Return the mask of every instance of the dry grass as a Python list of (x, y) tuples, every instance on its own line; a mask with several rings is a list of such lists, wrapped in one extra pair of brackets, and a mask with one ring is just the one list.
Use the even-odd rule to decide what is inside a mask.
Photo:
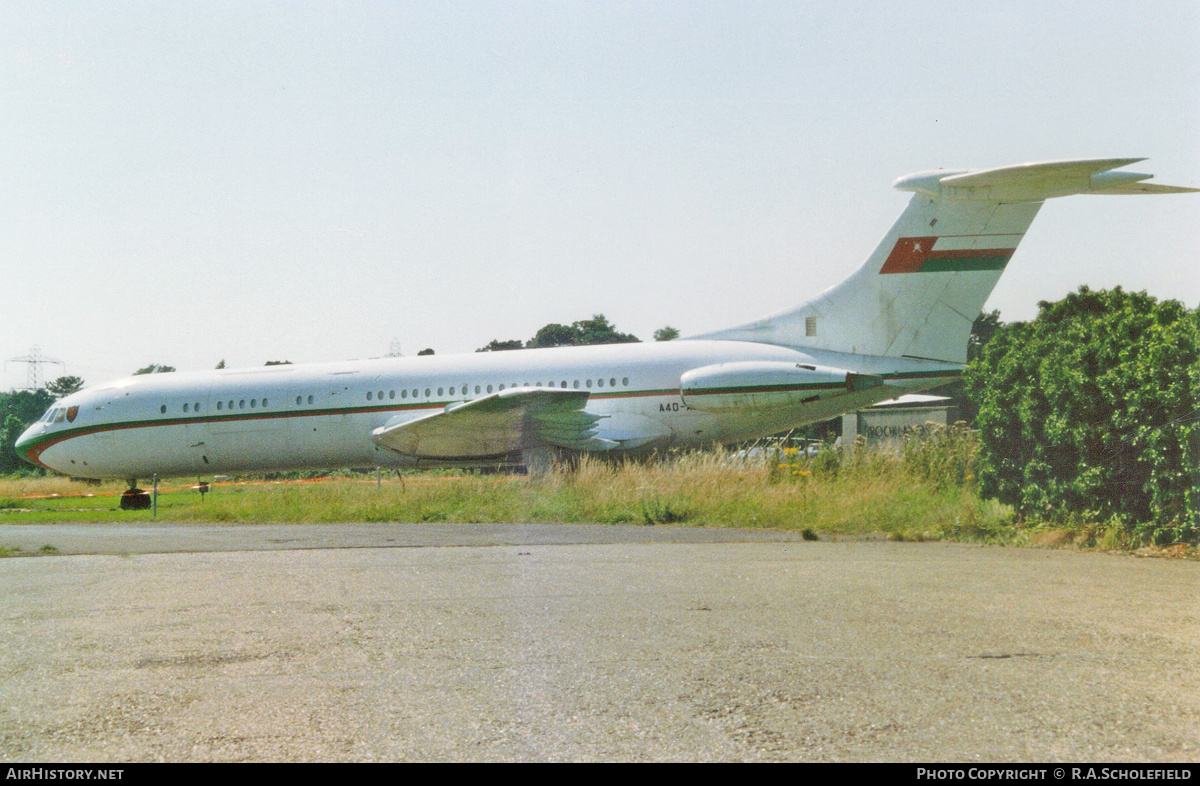
[(118, 495), (125, 489), (125, 484), (119, 481), (110, 481), (99, 484), (94, 484), (75, 481), (63, 476), (51, 476), (43, 477), (31, 476), (25, 477), (17, 476), (8, 478), (0, 477), (0, 500), (58, 496)]
[[(615, 463), (585, 457), (574, 469), (558, 471), (544, 478), (430, 474), (388, 478), (378, 488), (371, 479), (342, 477), (319, 483), (268, 483), (216, 485), (204, 499), (184, 482), (160, 487), (158, 519), (176, 521), (281, 522), (392, 521), (405, 522), (578, 522), (735, 527), (792, 530), (829, 535), (883, 535), (897, 539), (1000, 539), (1012, 518), (1007, 508), (979, 499), (973, 484), (974, 441), (970, 434), (949, 431), (929, 446), (914, 446), (897, 456), (860, 449), (845, 453), (829, 449), (812, 458), (775, 448), (749, 460), (724, 451), (681, 454), (646, 463)], [(122, 483), (88, 486), (60, 478), (0, 481), (0, 505), (10, 509), (2, 521), (130, 520), (150, 517), (148, 513), (115, 510)], [(96, 494), (90, 506), (69, 494)]]
[[(389, 475), (378, 488), (371, 476), (347, 474), (318, 481), (245, 480), (214, 485), (203, 498), (190, 480), (160, 483), (159, 521), (278, 522), (566, 522), (729, 527), (792, 530), (811, 536), (881, 536), (896, 540), (973, 540), (1057, 548), (1070, 547), (1132, 552), (1150, 541), (1134, 527), (1119, 521), (1018, 522), (1011, 508), (979, 497), (975, 484), (977, 445), (972, 432), (956, 427), (936, 430), (927, 439), (910, 441), (899, 452), (824, 449), (814, 457), (778, 447), (759, 451), (753, 457), (722, 451), (671, 455), (652, 462), (611, 462), (585, 457), (571, 470), (559, 470), (543, 478), (430, 472), (403, 476)], [(120, 511), (116, 505), (125, 485), (117, 480), (94, 486), (60, 477), (0, 479), (0, 524), (24, 522), (149, 520), (149, 511)], [(1175, 549), (1195, 558), (1195, 547)]]

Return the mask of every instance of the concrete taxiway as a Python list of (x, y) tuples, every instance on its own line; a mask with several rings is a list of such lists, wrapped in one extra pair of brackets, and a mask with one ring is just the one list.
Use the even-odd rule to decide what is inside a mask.
[(38, 525), (0, 528), (0, 545), (32, 552), (51, 545), (60, 555), (0, 560), (0, 754), (6, 761), (625, 760), (1195, 761), (1200, 750), (1200, 564), (1114, 555), (931, 543), (807, 542), (791, 534), (682, 528), (543, 525), (155, 525)]

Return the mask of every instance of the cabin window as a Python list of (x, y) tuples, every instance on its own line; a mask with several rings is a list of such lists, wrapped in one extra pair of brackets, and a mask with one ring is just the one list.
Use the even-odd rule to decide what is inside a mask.
[(441, 398), (444, 394), (444, 388), (439, 387), (437, 390), (437, 395)]
[(185, 403), (182, 408), (185, 413), (189, 411), (189, 405)]
[(378, 400), (383, 400), (384, 396), (384, 392), (382, 390), (378, 391), (377, 396)]
[(490, 394), (491, 393), (493, 392), (493, 385), (489, 384), (486, 388), (486, 392)]
[(610, 383), (610, 387), (616, 387), (616, 379), (614, 378), (610, 378), (609, 385)]
[[(302, 397), (297, 395), (296, 400), (296, 405), (299, 405), (298, 406), (302, 404)], [(218, 402), (218, 408), (220, 408), (220, 404)]]
[[(218, 401), (216, 406), (218, 410), (222, 410), (223, 408), (223, 402), (219, 401)], [(298, 398), (297, 403), (299, 403), (299, 399)]]
[(588, 379), (585, 384), (588, 389), (592, 388), (593, 384), (592, 380)]
[(431, 389), (427, 388), (426, 390), (425, 388), (425, 397), (427, 398), (431, 396)]
[(600, 389), (604, 387), (604, 380), (601, 378), (597, 380), (597, 385)]
[(505, 385), (504, 384), (500, 384), (498, 388), (498, 390), (502, 391), (503, 390), (505, 389)]
[(402, 390), (401, 393), (401, 398), (405, 400), (408, 396), (408, 391), (406, 390)]
[(367, 391), (369, 392), (366, 393), (366, 397), (368, 401), (372, 400), (372, 392)]
[(449, 390), (449, 395), (453, 396), (455, 393), (456, 388), (454, 387), (450, 387)]
[(251, 407), (254, 408), (257, 406), (257, 399), (252, 399), (251, 402)]
[(314, 402), (314, 396), (310, 394), (307, 398), (308, 405), (309, 404), (313, 404)]
[(396, 397), (396, 392), (395, 390), (391, 390), (390, 392), (389, 390), (389, 399), (395, 399)]
[(245, 400), (239, 400), (238, 403), (238, 408), (240, 409), (244, 409), (245, 407)]
[[(269, 402), (270, 401), (266, 398), (265, 397), (262, 401), (262, 405), (264, 408), (268, 406)], [(199, 409), (199, 405), (197, 403), (196, 407), (197, 411)]]
[(475, 385), (474, 390), (475, 394), (479, 394), (481, 392), (481, 388), (480, 385)]
[(628, 386), (629, 382), (629, 378), (625, 376), (622, 380), (622, 385), (624, 386)]
[(165, 414), (167, 408), (165, 404), (160, 407), (160, 413)]
[(568, 384), (566, 380), (562, 380), (561, 383), (561, 388), (565, 389), (566, 388), (568, 387)]
[(467, 383), (462, 383), (461, 387), (461, 391), (462, 395), (468, 395), (469, 391)]

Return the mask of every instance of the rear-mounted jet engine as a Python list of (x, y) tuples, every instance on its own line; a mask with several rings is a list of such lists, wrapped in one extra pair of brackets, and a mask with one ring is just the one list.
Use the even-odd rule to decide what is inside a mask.
[(729, 410), (768, 409), (797, 406), (821, 399), (876, 387), (885, 383), (881, 377), (855, 373), (833, 367), (775, 361), (751, 361), (716, 364), (691, 370), (682, 375), (680, 389), (685, 404), (692, 409), (717, 412)]

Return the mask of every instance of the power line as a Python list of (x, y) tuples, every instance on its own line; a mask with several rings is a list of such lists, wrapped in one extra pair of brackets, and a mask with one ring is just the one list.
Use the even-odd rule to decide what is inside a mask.
[(25, 363), (27, 367), (27, 384), (25, 389), (33, 391), (42, 387), (42, 366), (49, 365), (57, 365), (62, 366), (65, 373), (65, 361), (47, 357), (41, 354), (39, 347), (35, 344), (28, 355), (7, 360), (5, 364), (5, 372), (9, 363)]

